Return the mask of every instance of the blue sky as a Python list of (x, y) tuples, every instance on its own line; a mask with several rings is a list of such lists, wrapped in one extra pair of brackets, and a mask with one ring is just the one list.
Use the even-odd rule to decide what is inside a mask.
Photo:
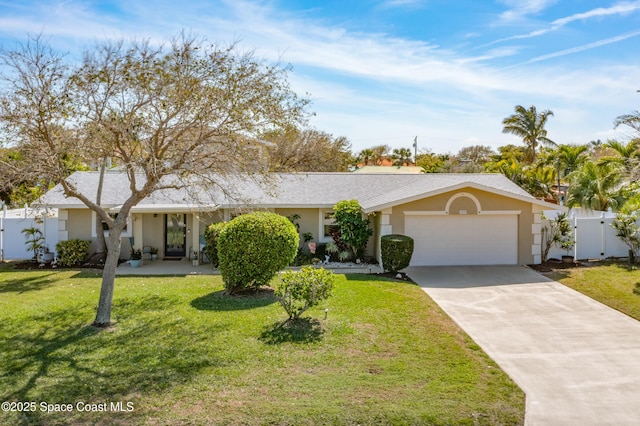
[(628, 139), (632, 135), (625, 129), (613, 130), (613, 121), (617, 116), (640, 109), (640, 7), (640, 1), (534, 0), (416, 0), (320, 1), (166, 0), (58, 1), (50, 0), (12, 1), (0, 0), (0, 42), (6, 50), (27, 39), (26, 35), (43, 32), (54, 46), (74, 54), (102, 39), (141, 38), (162, 42), (184, 29), (213, 41), (230, 42), (239, 40), (242, 50), (254, 50), (257, 57), (293, 65), (289, 79), (296, 93), (311, 95), (312, 126), (334, 135), (348, 137), (355, 151), (378, 144), (409, 148), (417, 135), (420, 149), (454, 153), (464, 146), (479, 144), (495, 147), (520, 141), (515, 136), (502, 134), (501, 120), (512, 113), (516, 104), (552, 110), (556, 115), (548, 120), (548, 136), (559, 143), (586, 143), (595, 139)]

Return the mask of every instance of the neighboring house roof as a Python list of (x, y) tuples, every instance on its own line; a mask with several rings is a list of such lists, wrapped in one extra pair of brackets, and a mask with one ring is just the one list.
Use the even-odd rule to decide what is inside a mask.
[(422, 173), (422, 167), (416, 166), (374, 166), (366, 165), (368, 166), (363, 166), (353, 171), (353, 173), (410, 173), (417, 174)]
[[(371, 212), (456, 189), (471, 187), (518, 199), (551, 208), (549, 203), (539, 201), (501, 174), (393, 174), (335, 173), (294, 173), (268, 175), (260, 182), (258, 177), (218, 177), (219, 187), (206, 190), (196, 183), (185, 189), (166, 189), (154, 192), (131, 210), (135, 212), (161, 212), (186, 210), (216, 210), (222, 208), (251, 207), (272, 208), (276, 207), (315, 208), (330, 208), (340, 200), (355, 199), (359, 201), (365, 212)], [(118, 210), (130, 194), (129, 182), (125, 173), (110, 172), (105, 175), (101, 205)], [(61, 185), (57, 185), (40, 199), (42, 204), (60, 208), (86, 208), (79, 199), (65, 197)], [(98, 193), (99, 172), (76, 172), (69, 179), (87, 196)], [(145, 179), (140, 174), (138, 187)]]

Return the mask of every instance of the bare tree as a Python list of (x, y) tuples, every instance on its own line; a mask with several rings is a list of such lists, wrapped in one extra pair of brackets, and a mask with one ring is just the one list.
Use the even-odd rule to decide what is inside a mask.
[[(286, 79), (288, 70), (278, 64), (270, 65), (254, 59), (252, 53), (239, 53), (236, 45), (222, 46), (181, 34), (169, 42), (156, 47), (145, 41), (104, 42), (85, 52), (81, 61), (75, 64), (53, 49), (37, 35), (14, 51), (2, 52), (1, 60), (7, 72), (4, 76), (5, 84), (0, 95), (0, 131), (21, 150), (38, 173), (60, 184), (66, 196), (78, 198), (108, 226), (107, 251), (99, 303), (94, 326), (110, 325), (112, 299), (121, 235), (131, 208), (156, 191), (168, 188), (187, 188), (196, 179), (204, 188), (224, 185), (221, 177), (248, 172), (259, 174), (267, 169), (261, 155), (255, 155), (260, 146), (257, 137), (266, 130), (293, 125), (302, 121), (307, 100), (298, 97), (291, 90)], [(74, 180), (66, 175), (65, 161), (69, 156), (86, 159), (114, 158), (128, 178), (130, 194), (114, 219), (96, 200), (96, 194), (82, 193)]]
[(268, 149), (269, 170), (280, 172), (306, 171), (313, 172), (345, 172), (349, 170), (349, 165), (352, 161), (352, 154), (350, 150), (350, 144), (345, 137), (334, 137), (330, 134), (314, 129), (301, 129), (292, 127), (287, 129), (283, 129), (267, 132), (262, 138), (272, 144)]

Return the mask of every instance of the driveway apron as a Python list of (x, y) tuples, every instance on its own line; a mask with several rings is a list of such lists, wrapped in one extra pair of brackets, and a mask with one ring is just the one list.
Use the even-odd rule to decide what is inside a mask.
[(524, 266), (457, 266), (453, 267), (410, 267), (405, 272), (445, 311), (526, 393), (525, 425), (640, 425), (640, 322), (547, 278)]

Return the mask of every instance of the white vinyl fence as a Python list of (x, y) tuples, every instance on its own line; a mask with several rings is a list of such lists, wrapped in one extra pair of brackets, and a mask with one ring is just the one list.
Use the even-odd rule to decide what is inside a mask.
[[(628, 246), (621, 241), (616, 235), (616, 230), (611, 226), (615, 218), (615, 213), (605, 212), (592, 212), (591, 215), (582, 216), (578, 215), (574, 212), (570, 212), (568, 220), (572, 225), (575, 243), (574, 247), (568, 254), (579, 260), (594, 259), (619, 258), (628, 256)], [(567, 255), (566, 251), (559, 247), (553, 246), (550, 251), (548, 258), (553, 258), (560, 259), (562, 255)], [(545, 216), (550, 219), (555, 218), (558, 212), (545, 212)], [(549, 219), (542, 219), (542, 226), (548, 225)]]
[[(0, 210), (0, 260), (11, 260), (30, 259), (34, 254), (27, 251), (27, 247), (25, 244), (26, 239), (24, 235), (21, 231), (26, 228), (35, 227), (39, 228), (43, 233), (45, 240), (44, 244), (51, 252), (55, 252), (55, 247), (58, 241), (58, 217), (43, 217), (28, 209), (8, 210)], [(39, 216), (37, 220), (35, 216)]]

